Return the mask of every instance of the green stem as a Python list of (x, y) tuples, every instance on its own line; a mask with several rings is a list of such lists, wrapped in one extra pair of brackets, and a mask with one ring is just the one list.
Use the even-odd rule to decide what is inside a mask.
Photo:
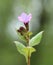
[[(28, 44), (26, 45), (29, 46), (29, 41), (30, 37), (31, 36), (27, 35), (26, 38)], [(29, 52), (31, 51), (28, 51), (28, 61), (27, 65), (30, 65), (30, 59)], [(28, 23), (26, 24), (25, 25), (27, 32), (29, 31), (29, 24)]]
[[(30, 65), (30, 59), (29, 52), (31, 51), (28, 51), (28, 61), (27, 65)], [(29, 45), (29, 39), (30, 37), (28, 35), (28, 47)]]
[(30, 57), (28, 57), (28, 61), (27, 65), (30, 65)]

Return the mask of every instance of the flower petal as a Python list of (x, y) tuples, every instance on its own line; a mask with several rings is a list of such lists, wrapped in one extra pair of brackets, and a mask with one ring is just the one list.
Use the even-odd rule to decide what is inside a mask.
[(19, 21), (22, 21), (23, 22), (22, 16), (21, 18), (20, 16), (18, 17)]
[(26, 17), (25, 22), (26, 23), (27, 23), (31, 20), (32, 16), (32, 14), (30, 14)]
[(32, 18), (32, 14), (27, 15), (27, 14), (23, 12), (18, 18), (19, 20), (20, 21), (24, 23), (28, 23), (31, 19)]
[(26, 13), (22, 13), (21, 16), (22, 18), (26, 18), (27, 16), (27, 14)]
[(24, 22), (25, 22), (26, 17), (27, 19), (27, 14), (26, 13), (22, 13), (21, 16)]
[(32, 14), (29, 14), (28, 17), (29, 22), (30, 21), (32, 17)]

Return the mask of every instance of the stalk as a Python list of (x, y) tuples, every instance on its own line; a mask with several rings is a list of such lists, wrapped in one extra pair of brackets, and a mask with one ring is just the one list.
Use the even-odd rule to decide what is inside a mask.
[(30, 65), (30, 57), (28, 57), (28, 61), (27, 65)]
[[(29, 57), (30, 49), (28, 52), (28, 61), (27, 65), (30, 65), (30, 55)], [(28, 36), (28, 48), (29, 46), (29, 42), (30, 36)]]

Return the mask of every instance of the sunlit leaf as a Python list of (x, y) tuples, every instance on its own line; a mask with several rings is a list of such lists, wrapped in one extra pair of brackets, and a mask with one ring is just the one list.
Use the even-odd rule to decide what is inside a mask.
[(34, 52), (37, 52), (35, 51), (37, 50), (32, 47), (30, 47), (30, 51), (29, 55), (32, 56), (30, 55)]
[(17, 41), (14, 41), (14, 42), (16, 45), (18, 51), (23, 55), (24, 55), (24, 52), (25, 46), (21, 43)]
[(15, 45), (16, 43), (17, 50), (18, 50), (20, 54), (24, 55), (26, 59), (26, 62), (28, 62), (28, 56), (31, 56), (32, 53), (36, 51), (33, 47), (26, 47), (21, 43), (17, 41), (14, 41)]
[(25, 53), (26, 62), (28, 62), (28, 56), (31, 57), (31, 54), (37, 50), (32, 47), (25, 47), (24, 51)]
[(40, 32), (31, 39), (29, 43), (30, 46), (34, 46), (39, 44), (41, 40), (43, 31)]

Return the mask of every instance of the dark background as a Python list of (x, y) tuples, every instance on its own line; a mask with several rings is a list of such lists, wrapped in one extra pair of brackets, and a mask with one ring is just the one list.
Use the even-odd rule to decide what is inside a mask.
[(38, 33), (38, 32), (43, 30), (44, 32), (43, 37), (41, 43), (37, 46), (34, 47), (37, 49), (37, 52), (32, 54), (31, 61), (31, 65), (53, 65), (53, 0), (0, 0), (0, 65), (26, 65), (25, 59), (24, 56), (23, 56), (18, 52), (17, 51), (15, 44), (14, 45), (13, 41), (18, 40), (18, 35), (17, 37), (16, 29), (20, 27), (21, 26), (23, 26), (23, 23), (19, 22), (17, 18), (22, 12), (31, 13), (32, 13), (32, 19), (30, 23), (30, 30), (34, 33), (33, 36)]

